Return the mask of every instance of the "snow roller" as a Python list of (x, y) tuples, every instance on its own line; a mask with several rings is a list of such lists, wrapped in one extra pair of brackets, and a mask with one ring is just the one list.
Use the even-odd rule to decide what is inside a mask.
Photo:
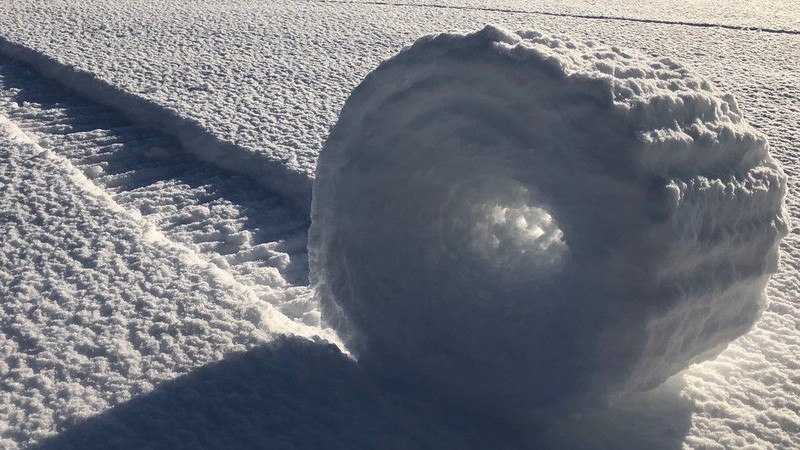
[(470, 34), (440, 34), (423, 37), (380, 65), (351, 93), (319, 157), (313, 195), (309, 250), (311, 277), (327, 324), (336, 329), (352, 353), (369, 369), (450, 404), (503, 414), (522, 414), (545, 408), (582, 408), (606, 405), (627, 394), (654, 388), (689, 365), (713, 358), (752, 327), (767, 304), (765, 285), (778, 266), (778, 246), (788, 227), (784, 204), (787, 180), (780, 166), (769, 154), (765, 137), (745, 122), (734, 98), (672, 61), (590, 42), (569, 42), (531, 32), (512, 33), (490, 26)]

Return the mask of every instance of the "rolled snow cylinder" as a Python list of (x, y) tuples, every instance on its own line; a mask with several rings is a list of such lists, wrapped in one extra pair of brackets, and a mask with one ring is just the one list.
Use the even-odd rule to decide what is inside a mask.
[(532, 32), (512, 33), (490, 26), (472, 34), (441, 34), (424, 37), (380, 65), (352, 92), (320, 155), (313, 194), (309, 250), (311, 279), (322, 305), (324, 320), (339, 332), (351, 351), (368, 367), (444, 399), (488, 411), (517, 414), (549, 407), (571, 408), (605, 404), (621, 395), (653, 388), (691, 364), (710, 359), (751, 328), (766, 306), (765, 285), (778, 266), (778, 245), (788, 228), (784, 205), (786, 182), (781, 166), (769, 155), (765, 137), (745, 123), (734, 99), (668, 59), (655, 60), (635, 51), (551, 38)]

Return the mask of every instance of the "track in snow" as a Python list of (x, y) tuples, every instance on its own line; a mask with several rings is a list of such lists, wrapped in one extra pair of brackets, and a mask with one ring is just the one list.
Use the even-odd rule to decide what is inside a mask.
[(175, 140), (159, 132), (131, 124), (115, 111), (86, 100), (13, 60), (0, 57), (0, 111), (43, 146), (66, 157), (94, 183), (107, 191), (118, 204), (129, 211), (137, 211), (171, 239), (192, 249), (201, 256), (229, 273), (240, 283), (253, 290), (258, 297), (275, 305), (286, 315), (311, 325), (318, 324), (318, 316), (307, 287), (307, 264), (306, 247), (308, 220), (282, 205), (277, 195), (268, 192), (253, 181), (202, 162), (185, 152)]
[(590, 14), (577, 14), (553, 12), (540, 10), (469, 6), (428, 3), (414, 3), (366, 0), (312, 0), (318, 3), (362, 4), (382, 6), (431, 8), (491, 12), (522, 14), (595, 20), (629, 22), (646, 23), (664, 25), (673, 25), (706, 28), (717, 28), (746, 31), (755, 31), (776, 34), (789, 34), (796, 35), (800, 34), (800, 30), (762, 27), (754, 27), (706, 22), (683, 21), (639, 18), (610, 15)]

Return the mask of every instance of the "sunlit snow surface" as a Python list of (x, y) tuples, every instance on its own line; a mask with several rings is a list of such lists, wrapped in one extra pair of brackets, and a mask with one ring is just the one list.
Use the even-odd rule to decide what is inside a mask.
[(793, 7), (791, 0), (764, 0), (756, 2), (747, 0), (727, 0), (691, 1), (657, 0), (649, 1), (645, 7), (637, 0), (599, 1), (569, 0), (545, 0), (533, 2), (522, 0), (330, 0), (348, 3), (379, 4), (390, 4), (400, 7), (430, 6), (437, 7), (475, 9), (500, 12), (537, 13), (555, 16), (573, 16), (591, 19), (614, 18), (635, 21), (660, 22), (676, 22), (704, 26), (718, 25), (728, 27), (762, 29), (769, 29), (784, 32), (797, 31), (800, 27), (800, 17)]
[(122, 208), (60, 156), (41, 147), (5, 117), (0, 116), (0, 154), (3, 162), (0, 177), (3, 240), (0, 261), (2, 307), (0, 349), (2, 353), (0, 405), (5, 446), (17, 441), (24, 443), (51, 429), (151, 390), (156, 383), (168, 380), (194, 367), (213, 362), (233, 351), (242, 351), (271, 340), (278, 333), (313, 334), (264, 303), (225, 272), (205, 262), (188, 249), (168, 238), (139, 216)]
[[(121, 109), (137, 122), (147, 122), (147, 104), (162, 112), (151, 123), (184, 143), (185, 150), (213, 164), (249, 176), (303, 210), (317, 153), (348, 94), (378, 63), (421, 35), (451, 29), (476, 29), (491, 21), (511, 29), (530, 29), (639, 49), (654, 56), (674, 58), (736, 96), (747, 120), (768, 135), (773, 155), (782, 162), (789, 177), (789, 211), (798, 218), (796, 155), (800, 134), (800, 88), (795, 67), (800, 57), (800, 35), (790, 34), (443, 8), (304, 2), (86, 2), (0, 1), (0, 36), (80, 70), (76, 73), (66, 71), (4, 42), (0, 47), (99, 101)], [(169, 203), (150, 211), (131, 195), (128, 217), (82, 193), (86, 182), (52, 168), (53, 160), (23, 159), (35, 147), (4, 138), (3, 209), (19, 219), (2, 219), (4, 228), (22, 228), (45, 237), (52, 245), (40, 248), (34, 238), (20, 243), (4, 235), (2, 246), (27, 245), (39, 258), (4, 251), (3, 302), (14, 311), (3, 310), (4, 356), (0, 431), (6, 445), (31, 442), (120, 403), (119, 411), (130, 411), (124, 402), (167, 379), (269, 339), (276, 320), (258, 320), (267, 307), (242, 312), (238, 295), (262, 302), (245, 284), (255, 279), (246, 268), (281, 276), (260, 284), (275, 287), (279, 301), (293, 276), (291, 246), (263, 250), (287, 255), (287, 263), (262, 264), (269, 256), (249, 259), (221, 255), (241, 263), (238, 280), (212, 252), (245, 248), (252, 243), (242, 236), (254, 231), (236, 218), (252, 216), (222, 199), (229, 216), (201, 214), (185, 218), (198, 226), (198, 233), (172, 220)], [(547, 431), (553, 440), (570, 439), (574, 446), (617, 446), (645, 442), (675, 449), (680, 441), (693, 448), (790, 448), (800, 446), (800, 310), (795, 296), (800, 286), (797, 233), (792, 231), (782, 246), (783, 267), (767, 288), (773, 304), (755, 328), (714, 361), (689, 370), (654, 402), (624, 406), (621, 415), (588, 416), (554, 424)], [(782, 14), (746, 15), (732, 12), (731, 2), (718, 9), (704, 4), (697, 15), (685, 16), (693, 7), (656, 6), (652, 11), (615, 2), (610, 6), (542, 5), (557, 13), (597, 14), (717, 23), (797, 30), (793, 7), (771, 4)], [(77, 236), (116, 248), (108, 262), (131, 276), (92, 278), (98, 269), (84, 269), (92, 293), (72, 295), (58, 285), (86, 283), (69, 274), (73, 263), (59, 262), (56, 247), (67, 253), (83, 248), (68, 239)], [(86, 302), (71, 311), (94, 309), (91, 299), (102, 293), (122, 292), (103, 304), (119, 317), (131, 317), (126, 325), (103, 327), (102, 307), (87, 325), (70, 323), (81, 316), (47, 308), (50, 303)], [(148, 343), (135, 337), (138, 325), (169, 349), (136, 360), (134, 352), (113, 350)], [(72, 363), (70, 347), (90, 364), (108, 364), (116, 358), (144, 375)], [(142, 223), (135, 212), (153, 215), (157, 236), (156, 241), (135, 238)], [(138, 242), (155, 268), (129, 263), (125, 250)], [(234, 289), (206, 287), (204, 280), (217, 269)], [(172, 319), (198, 324), (184, 334), (158, 324)], [(98, 224), (58, 233), (72, 215)], [(8, 300), (14, 281), (42, 285)], [(140, 299), (156, 308), (153, 318), (131, 313)], [(126, 278), (148, 279), (145, 285), (160, 289), (149, 298)], [(171, 404), (167, 386), (159, 403), (143, 395), (143, 416), (147, 405)], [(183, 303), (212, 311), (193, 323), (194, 311), (177, 306)], [(425, 423), (423, 414), (395, 414), (412, 424)], [(104, 175), (89, 162), (81, 169), (91, 178)], [(36, 220), (13, 210), (49, 211)], [(57, 156), (61, 147), (42, 139), (40, 145)], [(387, 422), (370, 422), (360, 433), (372, 433)], [(114, 188), (101, 179), (92, 185), (104, 192)], [(203, 217), (228, 217), (214, 222), (204, 231)], [(50, 128), (25, 130), (30, 136), (59, 130)], [(321, 363), (302, 373), (316, 373), (333, 364)], [(0, 107), (0, 115), (8, 116), (14, 99)], [(103, 339), (102, 328), (116, 338), (114, 345)], [(7, 323), (11, 317), (28, 320), (22, 326)], [(185, 250), (198, 260), (190, 265), (182, 255)], [(214, 242), (204, 245), (198, 235), (210, 236)], [(305, 309), (286, 312), (301, 319)], [(206, 336), (228, 336), (222, 344)], [(152, 274), (166, 277), (161, 288)], [(404, 431), (424, 435), (419, 426)], [(311, 431), (314, 422), (297, 421)], [(69, 259), (80, 265), (80, 251)], [(77, 193), (67, 202), (63, 192)], [(287, 176), (255, 176), (270, 172)], [(137, 427), (121, 428), (134, 435)], [(362, 400), (361, 409), (375, 404)], [(170, 317), (170, 307), (182, 312)], [(517, 2), (510, 9), (526, 9)]]

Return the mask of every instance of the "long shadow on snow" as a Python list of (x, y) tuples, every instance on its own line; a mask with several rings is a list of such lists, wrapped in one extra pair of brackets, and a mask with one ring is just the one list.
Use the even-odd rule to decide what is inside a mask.
[(212, 448), (218, 449), (283, 448), (311, 449), (414, 448), (539, 448), (678, 449), (689, 426), (689, 405), (680, 401), (672, 391), (651, 394), (620, 408), (578, 418), (555, 419), (546, 424), (501, 425), (484, 419), (445, 411), (407, 394), (400, 386), (384, 386), (372, 379), (334, 346), (295, 338), (282, 338), (272, 343), (225, 359), (163, 384), (150, 394), (138, 397), (78, 424), (41, 444), (39, 450), (68, 449)]
[[(385, 392), (365, 375), (358, 366), (329, 344), (319, 344), (294, 338), (284, 338), (270, 344), (201, 368), (187, 375), (166, 383), (148, 395), (139, 397), (78, 425), (41, 444), (40, 449), (70, 449), (211, 448), (349, 448), (405, 448), (426, 447), (425, 442), (439, 442), (443, 438), (449, 438), (440, 427), (445, 422), (402, 396)], [(460, 440), (446, 442), (451, 449), (468, 445), (467, 436), (456, 436)]]

